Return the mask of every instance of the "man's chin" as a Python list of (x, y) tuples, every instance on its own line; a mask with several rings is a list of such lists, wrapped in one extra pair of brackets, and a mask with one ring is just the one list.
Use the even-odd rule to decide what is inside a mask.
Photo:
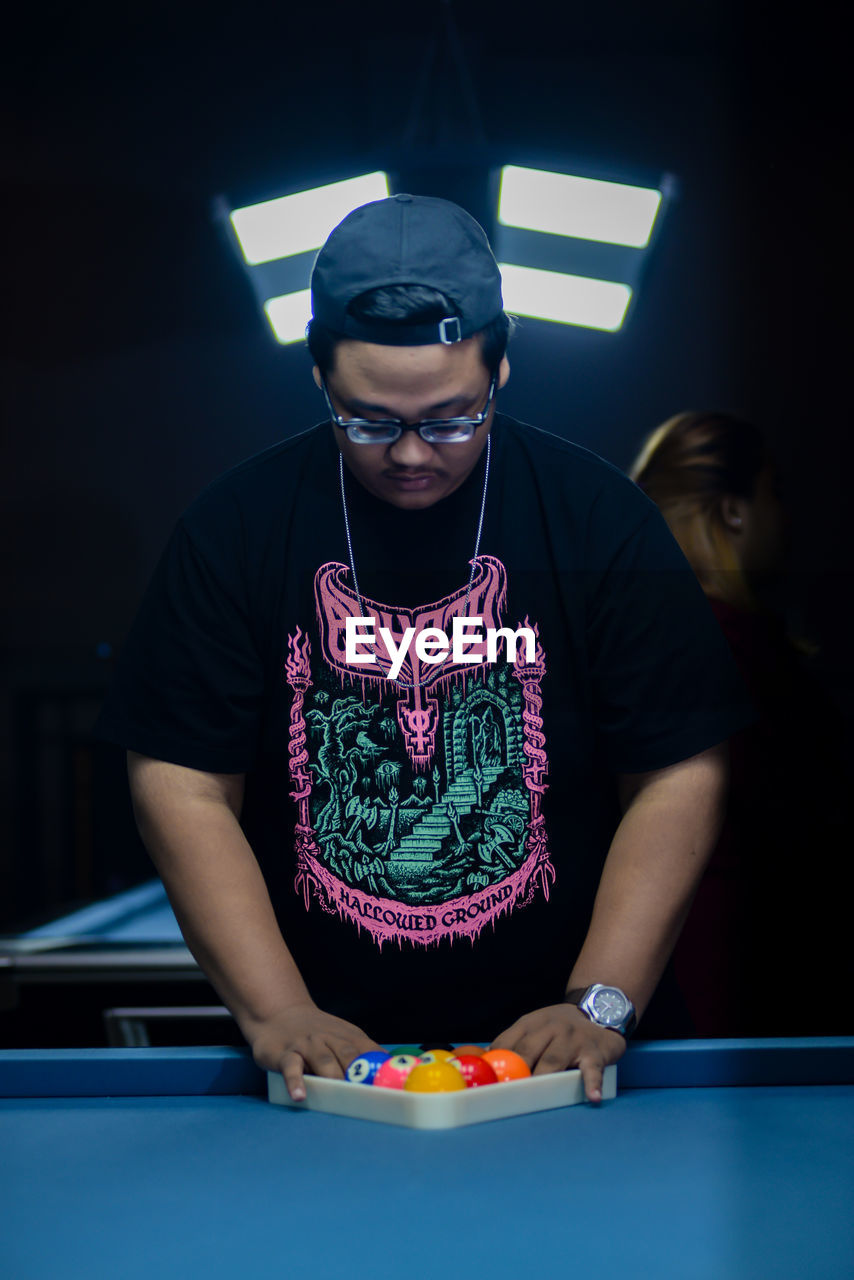
[(377, 492), (377, 496), (389, 503), (402, 509), (422, 509), (433, 505), (444, 496), (444, 490), (437, 484), (420, 489), (407, 489), (398, 485), (391, 484), (383, 487), (382, 492)]

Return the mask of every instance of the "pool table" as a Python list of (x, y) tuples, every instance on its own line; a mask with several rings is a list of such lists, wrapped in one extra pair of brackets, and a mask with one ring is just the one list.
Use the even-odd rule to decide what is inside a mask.
[(196, 963), (185, 945), (161, 880), (154, 879), (109, 898), (95, 902), (20, 934), (0, 938), (0, 950), (7, 978), (15, 977), (22, 982), (43, 980), (46, 976), (73, 981), (82, 981), (92, 974), (107, 978), (131, 977), (142, 972), (167, 979), (182, 978), (198, 972)]
[(599, 1106), (584, 1104), (455, 1129), (418, 1131), (269, 1104), (265, 1076), (239, 1048), (8, 1050), (0, 1052), (0, 1194), (7, 1225), (0, 1243), (0, 1272), (11, 1280), (150, 1280), (154, 1277), (224, 1280), (250, 1275), (319, 1280), (362, 1280), (387, 1274), (495, 1278), (632, 1276), (663, 1280), (851, 1280), (854, 1263), (854, 1038), (636, 1042), (618, 1065), (618, 1095)]
[(170, 1020), (174, 1035), (176, 1018), (170, 1019), (166, 1006), (180, 1009), (181, 1033), (186, 1036), (189, 1022), (195, 1020), (209, 1038), (212, 1021), (218, 1026), (214, 1043), (244, 1044), (243, 1038), (186, 946), (160, 879), (155, 879), (16, 935), (0, 937), (0, 1047), (75, 1047), (112, 1044), (131, 1046), (147, 1045), (150, 1028)]

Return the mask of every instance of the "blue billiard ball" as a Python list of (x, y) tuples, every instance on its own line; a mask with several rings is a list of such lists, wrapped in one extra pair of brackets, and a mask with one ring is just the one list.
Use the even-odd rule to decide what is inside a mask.
[(388, 1060), (390, 1056), (386, 1051), (375, 1050), (362, 1053), (350, 1063), (345, 1074), (347, 1082), (372, 1085), (374, 1077), (382, 1063)]

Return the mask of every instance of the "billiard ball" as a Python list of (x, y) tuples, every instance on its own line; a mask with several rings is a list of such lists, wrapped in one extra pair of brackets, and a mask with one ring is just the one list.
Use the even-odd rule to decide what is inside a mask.
[(469, 1055), (482, 1056), (486, 1047), (482, 1045), (466, 1044), (457, 1045), (454, 1051), (455, 1056)]
[(418, 1057), (422, 1051), (423, 1046), (418, 1045), (414, 1044), (404, 1044), (393, 1047), (390, 1051), (391, 1056), (398, 1056), (402, 1055)]
[(422, 1064), (428, 1064), (441, 1061), (447, 1061), (456, 1055), (452, 1051), (441, 1049), (433, 1049), (418, 1055), (418, 1062)]
[(449, 1063), (444, 1061), (425, 1063), (419, 1061), (408, 1075), (404, 1085), (406, 1091), (424, 1093), (449, 1092), (466, 1089), (466, 1083), (460, 1071)]
[(508, 1049), (496, 1049), (485, 1051), (481, 1058), (488, 1063), (494, 1070), (500, 1082), (506, 1082), (531, 1076), (531, 1070), (523, 1058), (517, 1053)]
[(468, 1088), (497, 1083), (499, 1078), (492, 1066), (479, 1055), (462, 1054), (455, 1056), (448, 1061), (461, 1072)]
[(398, 1089), (402, 1089), (409, 1074), (418, 1062), (418, 1058), (413, 1055), (393, 1055), (381, 1064), (373, 1078), (373, 1086)]
[(361, 1054), (350, 1063), (345, 1072), (345, 1077), (348, 1082), (362, 1084), (371, 1084), (378, 1069), (390, 1056), (383, 1050), (372, 1050)]

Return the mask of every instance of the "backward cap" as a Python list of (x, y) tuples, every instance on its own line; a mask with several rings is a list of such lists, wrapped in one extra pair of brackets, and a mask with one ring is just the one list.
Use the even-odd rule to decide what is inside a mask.
[[(440, 198), (402, 193), (357, 207), (334, 228), (316, 257), (310, 280), (313, 317), (332, 330), (349, 338), (387, 345), (421, 345), (464, 340), (485, 327), (503, 311), (500, 271), (483, 228), (468, 212), (455, 203)], [(348, 314), (347, 307), (357, 296), (376, 288), (403, 284), (421, 285), (441, 291), (453, 302), (460, 323), (411, 325), (391, 322), (368, 323)]]

